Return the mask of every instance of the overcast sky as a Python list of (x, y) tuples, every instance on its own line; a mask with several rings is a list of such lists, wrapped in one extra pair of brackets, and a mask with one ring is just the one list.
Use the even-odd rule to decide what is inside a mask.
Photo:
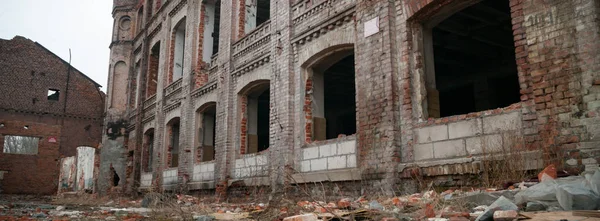
[(72, 54), (72, 65), (101, 85), (103, 91), (106, 91), (108, 70), (109, 50), (113, 21), (111, 13), (113, 0), (0, 0), (0, 39), (11, 39), (16, 35), (23, 36), (39, 43), (68, 62), (69, 58), (69, 47)]

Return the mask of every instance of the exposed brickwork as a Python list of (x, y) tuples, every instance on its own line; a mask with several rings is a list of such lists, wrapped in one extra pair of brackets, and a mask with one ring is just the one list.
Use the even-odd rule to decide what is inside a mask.
[[(599, 100), (600, 86), (598, 50), (599, 42), (597, 21), (598, 3), (592, 0), (572, 1), (538, 0), (503, 0), (510, 8), (520, 101), (500, 108), (439, 118), (429, 117), (426, 66), (427, 53), (423, 46), (425, 23), (476, 1), (448, 0), (366, 1), (344, 0), (271, 1), (271, 21), (245, 37), (245, 0), (221, 2), (221, 17), (219, 54), (211, 72), (217, 76), (208, 80), (208, 64), (202, 60), (206, 6), (198, 2), (187, 1), (187, 10), (168, 15), (176, 5), (166, 1), (156, 13), (166, 18), (149, 21), (148, 27), (161, 27), (151, 39), (145, 38), (150, 30), (143, 30), (133, 41), (145, 51), (138, 55), (143, 63), (157, 64), (158, 60), (147, 55), (151, 42), (168, 42), (161, 50), (161, 70), (150, 65), (146, 73), (161, 77), (153, 88), (146, 86), (147, 95), (156, 93), (155, 107), (139, 111), (140, 119), (129, 129), (156, 128), (153, 185), (159, 189), (163, 187), (163, 172), (170, 164), (170, 135), (165, 121), (177, 116), (181, 117), (178, 176), (178, 183), (187, 182), (191, 174), (201, 174), (207, 171), (194, 171), (201, 156), (194, 117), (198, 108), (209, 102), (217, 101), (214, 172), (213, 181), (192, 179), (188, 182), (210, 183), (221, 197), (226, 196), (230, 183), (250, 183), (246, 177), (260, 177), (277, 191), (294, 182), (281, 174), (334, 170), (330, 174), (354, 174), (374, 185), (364, 191), (382, 191), (391, 195), (400, 188), (411, 189), (412, 182), (401, 180), (418, 174), (429, 177), (482, 172), (468, 163), (481, 155), (484, 137), (498, 139), (502, 145), (543, 154), (544, 163), (554, 163), (576, 171), (589, 170), (598, 165), (600, 154), (597, 147), (600, 140)], [(315, 85), (309, 73), (310, 63), (318, 62), (341, 49), (353, 51), (355, 59), (356, 105), (356, 135), (319, 142), (311, 141), (314, 130), (311, 93)], [(248, 136), (247, 97), (244, 90), (260, 80), (270, 80), (270, 148), (263, 154), (246, 154)], [(187, 28), (198, 30), (186, 36), (186, 48), (184, 74), (181, 87), (166, 95), (155, 87), (164, 88), (172, 83), (174, 37), (171, 29), (181, 16), (186, 16)], [(365, 23), (378, 18), (378, 32), (365, 38)], [(248, 174), (247, 169), (258, 168), (259, 162), (250, 163), (266, 156), (262, 173)], [(267, 177), (261, 177), (266, 170), (270, 172)]]
[[(101, 140), (102, 122), (105, 94), (99, 90), (99, 85), (39, 44), (23, 37), (18, 36), (10, 40), (0, 39), (0, 72), (2, 93), (0, 93), (0, 120), (5, 126), (0, 128), (0, 147), (4, 146), (3, 136), (8, 135), (33, 136), (40, 138), (38, 155), (20, 155), (0, 153), (0, 171), (9, 171), (1, 182), (3, 193), (51, 194), (56, 191), (59, 172), (58, 163), (61, 157), (75, 156), (77, 147), (82, 146), (98, 147)], [(51, 100), (47, 98), (49, 89), (60, 90), (58, 100)], [(48, 142), (51, 138), (56, 139), (56, 143)], [(26, 125), (30, 129), (23, 129)]]

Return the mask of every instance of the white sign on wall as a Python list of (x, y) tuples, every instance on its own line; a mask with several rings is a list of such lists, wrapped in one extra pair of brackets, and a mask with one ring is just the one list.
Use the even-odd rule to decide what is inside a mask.
[(379, 17), (376, 17), (364, 23), (364, 37), (368, 37), (379, 32)]

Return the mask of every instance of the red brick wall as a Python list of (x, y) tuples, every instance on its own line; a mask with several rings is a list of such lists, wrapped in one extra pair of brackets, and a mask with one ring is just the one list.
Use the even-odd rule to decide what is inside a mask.
[[(101, 141), (102, 119), (104, 106), (105, 94), (99, 90), (97, 84), (74, 68), (69, 68), (68, 64), (42, 46), (28, 39), (21, 37), (16, 37), (12, 40), (0, 40), (0, 116), (0, 122), (13, 122), (11, 127), (0, 128), (0, 137), (5, 134), (24, 135), (34, 135), (46, 139), (40, 143), (40, 151), (37, 156), (15, 155), (3, 156), (0, 160), (4, 168), (18, 168), (24, 170), (18, 174), (28, 174), (22, 178), (13, 178), (9, 181), (3, 181), (3, 189), (12, 188), (13, 193), (32, 193), (50, 194), (56, 190), (56, 184), (58, 180), (58, 163), (60, 157), (75, 156), (77, 146), (84, 146), (97, 147)], [(60, 89), (59, 101), (52, 101), (47, 99), (47, 89)], [(60, 142), (50, 144), (46, 142), (48, 136), (55, 136)], [(25, 125), (30, 125), (30, 130), (20, 130)], [(41, 148), (51, 148), (43, 150)]]
[(241, 97), (240, 95), (240, 112), (241, 118), (240, 125), (240, 154), (244, 154), (246, 153), (247, 139), (247, 135), (248, 127), (247, 122), (248, 124), (247, 113), (247, 104), (248, 98), (246, 95), (242, 95)]
[(175, 44), (176, 36), (176, 31), (174, 30), (171, 35), (170, 45), (169, 52), (169, 61), (168, 66), (169, 64), (168, 73), (166, 77), (166, 83), (164, 86), (165, 88), (169, 86), (173, 81), (174, 63)]
[(202, 3), (201, 7), (199, 27), (198, 30), (198, 40), (199, 38), (198, 46), (197, 57), (196, 55), (197, 63), (195, 73), (195, 88), (201, 87), (207, 83), (208, 77), (207, 68), (209, 64), (203, 61), (203, 49), (205, 22), (206, 11), (205, 3)]
[[(2, 120), (5, 126), (0, 129), (0, 145), (3, 149), (0, 149), (0, 171), (8, 171), (0, 182), (3, 193), (14, 194), (53, 194), (57, 189), (57, 184), (59, 172), (59, 147), (61, 144), (60, 133), (61, 135), (60, 125), (56, 125), (37, 123), (29, 121), (24, 121)], [(7, 154), (3, 153), (4, 139), (4, 135), (13, 135), (39, 137), (38, 155), (31, 155)], [(58, 141), (54, 143), (48, 142), (49, 137), (55, 137)], [(24, 129), (24, 125), (28, 125), (30, 129)]]

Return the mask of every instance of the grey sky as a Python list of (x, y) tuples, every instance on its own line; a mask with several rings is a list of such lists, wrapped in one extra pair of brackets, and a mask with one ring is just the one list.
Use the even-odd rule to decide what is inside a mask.
[(72, 65), (104, 87), (101, 89), (106, 92), (107, 82), (109, 51), (108, 47), (111, 39), (113, 19), (111, 14), (112, 0), (0, 0), (0, 39), (11, 39), (16, 35), (23, 36), (41, 44), (68, 62), (70, 47), (72, 54)]

